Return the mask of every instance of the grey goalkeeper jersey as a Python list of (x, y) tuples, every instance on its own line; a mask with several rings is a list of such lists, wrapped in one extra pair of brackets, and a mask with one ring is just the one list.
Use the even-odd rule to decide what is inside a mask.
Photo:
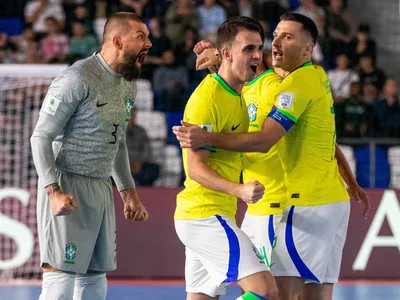
[(136, 95), (136, 83), (127, 81), (109, 67), (100, 54), (94, 55), (78, 62), (67, 69), (52, 82), (42, 105), (38, 122), (31, 139), (34, 160), (41, 182), (45, 186), (56, 181), (55, 169), (75, 174), (96, 178), (106, 178), (113, 175), (120, 189), (134, 186), (133, 180), (130, 174), (129, 163), (126, 146), (126, 128), (132, 113), (133, 106)]

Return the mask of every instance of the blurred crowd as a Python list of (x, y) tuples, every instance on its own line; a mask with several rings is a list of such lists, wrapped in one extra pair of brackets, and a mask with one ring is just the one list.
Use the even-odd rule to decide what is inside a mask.
[(169, 112), (182, 112), (190, 94), (208, 72), (195, 70), (195, 56), (192, 50), (194, 45), (201, 39), (215, 41), (218, 26), (228, 18), (239, 15), (243, 15), (255, 18), (261, 22), (266, 33), (264, 48), (266, 58), (270, 55), (272, 35), (282, 13), (289, 11), (293, 11), (306, 15), (315, 21), (319, 30), (320, 36), (313, 55), (313, 63), (322, 65), (327, 71), (335, 103), (335, 109), (338, 137), (400, 137), (400, 107), (398, 83), (394, 77), (378, 67), (379, 55), (379, 46), (374, 40), (372, 31), (368, 24), (355, 24), (344, 0), (160, 0), (27, 0), (14, 15), (22, 16), (16, 22), (12, 23), (15, 28), (0, 33), (0, 62), (18, 64), (46, 64), (63, 63), (71, 64), (100, 50), (104, 25), (108, 17), (113, 13), (119, 11), (130, 11), (140, 15), (146, 20), (150, 33), (150, 39), (153, 45), (144, 63), (141, 77), (151, 82), (154, 95), (154, 110)]

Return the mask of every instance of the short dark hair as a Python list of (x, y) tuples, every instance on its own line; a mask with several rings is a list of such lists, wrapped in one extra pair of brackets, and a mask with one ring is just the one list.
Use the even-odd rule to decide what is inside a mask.
[(316, 44), (318, 37), (318, 30), (316, 25), (313, 20), (308, 17), (301, 14), (289, 12), (288, 13), (284, 13), (280, 18), (281, 21), (292, 21), (300, 23), (305, 31), (311, 35), (314, 45)]
[(264, 32), (262, 27), (260, 23), (254, 19), (249, 17), (241, 16), (237, 16), (239, 17), (234, 17), (229, 19), (220, 25), (217, 32), (217, 47), (219, 51), (222, 46), (233, 41), (240, 30), (245, 30), (257, 32), (260, 36), (264, 43)]
[(134, 13), (126, 12), (118, 12), (114, 14), (107, 20), (107, 21), (104, 27), (103, 37), (103, 41), (105, 41), (109, 39), (111, 34), (116, 29), (114, 28), (118, 28), (120, 32), (120, 34), (124, 34), (130, 31), (131, 27), (128, 21), (135, 21), (141, 23), (145, 23), (144, 19), (138, 15)]

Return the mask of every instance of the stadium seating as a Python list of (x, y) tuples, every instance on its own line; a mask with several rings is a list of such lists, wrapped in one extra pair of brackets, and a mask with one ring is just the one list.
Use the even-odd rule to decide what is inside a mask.
[(357, 170), (356, 167), (356, 160), (355, 160), (353, 148), (351, 146), (343, 145), (339, 145), (340, 148), (347, 160), (349, 164), (353, 174), (355, 175)]
[(391, 171), (391, 187), (393, 188), (400, 189), (400, 146), (395, 146), (388, 149), (388, 159)]
[(155, 182), (155, 186), (172, 187), (179, 186), (181, 178), (182, 170), (182, 163), (181, 158), (180, 151), (178, 147), (174, 145), (166, 145), (164, 148), (161, 165), (162, 172), (160, 178)]
[(141, 111), (136, 114), (135, 124), (139, 125), (145, 129), (147, 133), (150, 140), (166, 141), (167, 135), (166, 120), (164, 112), (154, 111)]
[(139, 111), (151, 111), (153, 110), (154, 102), (153, 103), (154, 96), (151, 84), (151, 82), (147, 80), (143, 79), (139, 79), (138, 81), (137, 79), (137, 96), (135, 102), (135, 109)]

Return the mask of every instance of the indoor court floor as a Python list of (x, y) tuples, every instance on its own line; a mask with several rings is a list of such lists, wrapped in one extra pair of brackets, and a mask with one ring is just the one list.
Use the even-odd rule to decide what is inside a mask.
[[(110, 280), (109, 284), (107, 300), (181, 300), (185, 299), (184, 283), (181, 281), (118, 281)], [(345, 281), (335, 287), (333, 300), (400, 300), (400, 282), (361, 282), (363, 281), (355, 282), (354, 281), (348, 282)], [(0, 284), (0, 300), (37, 300), (40, 293), (40, 282), (37, 281), (33, 282), (26, 281), (22, 282), (11, 282), (7, 284)], [(226, 296), (222, 296), (220, 300), (232, 300), (238, 297), (240, 291), (238, 287), (233, 285), (229, 287)]]

